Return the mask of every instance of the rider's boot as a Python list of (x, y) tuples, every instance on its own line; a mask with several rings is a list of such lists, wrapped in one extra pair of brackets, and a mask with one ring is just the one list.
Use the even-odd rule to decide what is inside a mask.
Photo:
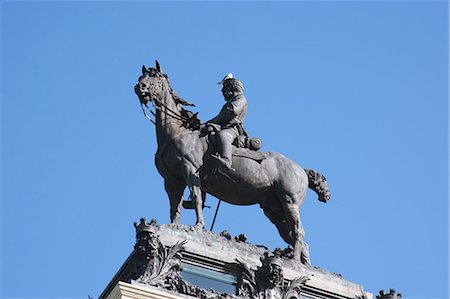
[(225, 130), (223, 130), (218, 134), (217, 143), (218, 154), (213, 154), (212, 157), (218, 161), (218, 162), (229, 170), (231, 171), (235, 171), (232, 167), (231, 156), (232, 158), (232, 144), (231, 144), (234, 138), (230, 133)]
[(231, 171), (235, 171), (234, 167), (233, 169), (232, 166), (231, 161), (225, 157), (223, 157), (218, 153), (214, 154), (212, 154), (211, 157), (212, 157), (217, 161), (223, 166), (227, 168), (227, 169)]

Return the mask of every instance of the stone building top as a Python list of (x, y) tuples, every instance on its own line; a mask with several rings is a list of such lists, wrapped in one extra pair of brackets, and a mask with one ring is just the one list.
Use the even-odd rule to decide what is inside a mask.
[(328, 272), (322, 269), (304, 264), (292, 258), (292, 253), (289, 249), (270, 251), (264, 246), (248, 244), (244, 235), (233, 237), (225, 231), (218, 235), (212, 232), (180, 224), (169, 224), (157, 225), (155, 221), (147, 222), (143, 218), (139, 223), (135, 223), (136, 231), (136, 243), (133, 251), (99, 298), (113, 298), (109, 296), (121, 289), (128, 283), (127, 289), (135, 287), (139, 289), (155, 290), (155, 288), (176, 296), (184, 297), (189, 296), (200, 298), (237, 298), (260, 299), (267, 298), (274, 299), (349, 298), (362, 298), (373, 299), (373, 294), (364, 292), (363, 287), (345, 279), (338, 274)]

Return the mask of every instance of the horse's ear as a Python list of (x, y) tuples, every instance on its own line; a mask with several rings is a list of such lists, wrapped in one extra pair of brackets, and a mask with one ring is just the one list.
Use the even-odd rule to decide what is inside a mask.
[(144, 64), (142, 67), (142, 74), (145, 75), (147, 71), (147, 69)]
[(155, 60), (155, 64), (156, 68), (159, 73), (163, 73), (163, 72), (158, 61), (159, 60)]

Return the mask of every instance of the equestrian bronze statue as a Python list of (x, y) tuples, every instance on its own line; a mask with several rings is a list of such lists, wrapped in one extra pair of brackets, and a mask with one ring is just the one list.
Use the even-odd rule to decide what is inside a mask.
[[(185, 109), (184, 106), (194, 106), (181, 98), (173, 91), (166, 74), (164, 74), (157, 61), (155, 68), (146, 68), (144, 65), (135, 90), (143, 107), (152, 104), (155, 109), (155, 120), (158, 148), (155, 157), (156, 167), (164, 179), (164, 186), (170, 200), (170, 214), (172, 223), (178, 223), (183, 203), (183, 192), (188, 185), (197, 218), (196, 227), (204, 228), (203, 206), (206, 192), (226, 202), (237, 205), (246, 205), (259, 204), (265, 214), (276, 227), (284, 241), (293, 246), (293, 254), (295, 259), (309, 262), (309, 255), (303, 244), (304, 231), (300, 219), (300, 208), (304, 200), (308, 187), (317, 192), (319, 201), (326, 202), (331, 196), (324, 176), (313, 170), (304, 169), (295, 162), (276, 152), (260, 152), (257, 141), (251, 139), (240, 129), (231, 134), (235, 139), (231, 148), (231, 161), (225, 161), (226, 165), (220, 161), (220, 138), (216, 138), (223, 127), (212, 120), (205, 125), (198, 119), (197, 115)], [(231, 101), (232, 95), (227, 99), (224, 93), (228, 91), (225, 84), (223, 90), (226, 101)], [(228, 113), (233, 116), (233, 106), (229, 104)]]

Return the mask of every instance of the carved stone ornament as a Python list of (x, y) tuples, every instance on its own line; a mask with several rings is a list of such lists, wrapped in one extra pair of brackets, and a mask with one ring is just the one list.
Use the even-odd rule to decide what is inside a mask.
[(247, 265), (237, 260), (240, 271), (238, 278), (237, 294), (220, 293), (212, 289), (207, 290), (196, 286), (184, 280), (180, 274), (182, 270), (181, 262), (183, 246), (187, 241), (179, 242), (171, 247), (165, 247), (155, 232), (156, 220), (146, 224), (146, 220), (142, 218), (139, 224), (135, 223), (136, 233), (136, 243), (134, 249), (134, 254), (131, 261), (133, 268), (129, 281), (133, 284), (139, 284), (157, 287), (203, 299), (211, 299), (215, 298), (232, 299), (242, 298), (249, 299), (295, 299), (300, 298), (300, 293), (303, 285), (309, 279), (306, 277), (301, 277), (288, 282), (284, 282), (283, 270), (280, 263), (281, 258), (268, 253), (261, 259), (263, 265), (254, 270), (250, 269)]
[(243, 263), (238, 261), (238, 262), (243, 270), (239, 280), (238, 295), (240, 298), (263, 299), (267, 298), (274, 299), (296, 299), (300, 298), (300, 293), (304, 285), (308, 279), (306, 276), (299, 277), (287, 283), (284, 280), (283, 270), (280, 257), (265, 253), (264, 257), (261, 259), (262, 265), (254, 272)]
[(173, 279), (179, 276), (179, 272), (181, 271), (181, 264), (180, 260), (181, 256), (180, 250), (181, 251), (185, 242), (180, 242), (169, 248), (166, 248), (161, 242), (156, 234), (152, 230), (152, 226), (156, 225), (156, 221), (153, 221), (149, 224), (146, 223), (144, 218), (142, 218), (139, 225), (135, 222), (136, 234), (135, 255), (133, 261), (134, 269), (132, 277), (134, 282), (149, 285), (166, 288), (173, 288)]
[[(384, 290), (380, 290), (379, 293), (379, 295), (376, 295), (376, 299), (400, 299), (402, 298), (402, 294), (400, 293), (396, 293), (395, 289), (393, 289), (391, 288), (389, 292), (390, 293), (385, 293)], [(364, 291), (361, 288), (361, 295), (356, 296), (354, 299), (368, 299)]]
[(378, 299), (400, 299), (402, 298), (402, 294), (398, 293), (398, 295), (395, 290), (396, 289), (390, 289), (389, 293), (386, 294), (384, 291), (385, 290), (380, 290), (379, 293), (380, 294), (375, 297)]

